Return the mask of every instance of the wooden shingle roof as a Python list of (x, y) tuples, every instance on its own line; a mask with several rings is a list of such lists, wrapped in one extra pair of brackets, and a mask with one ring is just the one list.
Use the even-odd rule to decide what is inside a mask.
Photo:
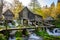
[(34, 15), (36, 15), (42, 17), (42, 16), (37, 14), (31, 10), (26, 7), (24, 7), (19, 13), (20, 15), (21, 11), (22, 13), (25, 8), (26, 10)]
[(49, 21), (50, 20), (54, 20), (54, 18), (49, 16), (49, 18), (48, 16), (45, 20)]
[(9, 10), (7, 10), (2, 14), (5, 15), (9, 15), (7, 14), (14, 16), (14, 15), (12, 11), (8, 9)]
[(19, 19), (29, 19), (31, 21), (37, 20), (41, 20), (43, 17), (42, 16), (37, 14), (31, 10), (26, 7), (24, 7), (19, 13)]
[(26, 19), (30, 19), (28, 20), (33, 19), (34, 19), (35, 16), (34, 13), (30, 11), (27, 7), (25, 7), (19, 12), (19, 16), (25, 18)]

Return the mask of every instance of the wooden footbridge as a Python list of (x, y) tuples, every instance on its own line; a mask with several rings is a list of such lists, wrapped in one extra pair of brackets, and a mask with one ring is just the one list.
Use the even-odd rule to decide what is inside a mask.
[[(6, 30), (9, 31), (10, 29), (10, 31), (14, 30), (18, 30), (29, 29), (36, 29), (38, 27), (23, 27), (21, 28), (8, 28), (0, 29), (0, 31)], [(50, 25), (52, 26), (40, 26), (43, 27), (53, 27), (55, 25)], [(40, 28), (40, 27), (39, 26), (39, 28)]]
[[(36, 29), (38, 27), (24, 27), (20, 28), (8, 28), (0, 29), (0, 32), (4, 31), (8, 31), (19, 30), (30, 29)], [(40, 26), (43, 27), (53, 27), (55, 25), (51, 25), (49, 26)], [(40, 27), (39, 26), (39, 28), (40, 28)]]
[(4, 29), (0, 29), (0, 33), (5, 34), (5, 32), (9, 32), (13, 31), (18, 30), (30, 29), (35, 29), (35, 27), (30, 28), (32, 27), (26, 27), (24, 28), (10, 28)]
[(22, 28), (13, 28), (1, 29), (0, 31), (7, 30), (7, 31), (18, 30), (29, 29), (35, 29), (37, 27), (26, 27)]

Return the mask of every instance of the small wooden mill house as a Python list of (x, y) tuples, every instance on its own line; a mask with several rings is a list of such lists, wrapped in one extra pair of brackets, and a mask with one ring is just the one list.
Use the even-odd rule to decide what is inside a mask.
[(43, 21), (43, 17), (40, 15), (35, 14), (35, 17), (36, 25), (41, 25)]
[[(26, 24), (28, 25), (31, 21), (31, 24), (35, 23), (36, 25), (36, 22), (40, 22), (42, 20), (42, 16), (38, 16), (38, 15), (34, 13), (26, 7), (20, 12), (19, 13), (19, 19), (20, 19), (22, 24), (24, 24), (28, 23)], [(27, 20), (27, 22), (25, 23), (24, 22), (24, 20)]]
[(48, 17), (43, 21), (46, 23), (52, 24), (50, 23), (53, 22), (54, 20), (54, 18), (50, 16)]
[(8, 9), (7, 11), (3, 13), (4, 17), (4, 19), (8, 21), (8, 22), (13, 20), (14, 16), (14, 14)]

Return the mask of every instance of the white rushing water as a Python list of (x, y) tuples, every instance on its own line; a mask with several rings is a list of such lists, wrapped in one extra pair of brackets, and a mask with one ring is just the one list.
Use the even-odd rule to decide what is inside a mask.
[[(56, 27), (53, 31), (52, 29), (53, 33), (52, 32), (51, 33), (49, 29), (46, 30), (49, 35), (58, 36), (60, 36), (60, 30), (57, 28)], [(56, 31), (57, 31), (57, 32), (56, 33)], [(59, 32), (58, 33), (58, 31), (59, 31)]]
[(42, 38), (38, 36), (34, 33), (32, 35), (31, 33), (28, 40), (42, 40)]
[[(34, 33), (32, 34), (30, 34), (28, 38), (27, 36), (27, 39), (30, 40), (42, 40), (42, 38), (38, 36)], [(13, 38), (9, 37), (9, 40), (16, 40), (16, 38), (14, 36)], [(26, 39), (26, 37), (23, 37), (23, 40), (27, 40)]]
[(13, 38), (9, 37), (9, 40), (16, 40), (16, 38), (14, 36)]

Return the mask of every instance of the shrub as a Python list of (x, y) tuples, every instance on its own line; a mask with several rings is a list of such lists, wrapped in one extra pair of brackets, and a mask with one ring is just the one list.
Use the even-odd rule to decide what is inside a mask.
[(6, 36), (5, 36), (2, 34), (0, 34), (0, 40), (6, 40)]
[(17, 31), (15, 34), (16, 37), (21, 37), (22, 36), (22, 32), (21, 31)]
[(17, 37), (16, 40), (23, 40), (23, 38), (19, 37)]

